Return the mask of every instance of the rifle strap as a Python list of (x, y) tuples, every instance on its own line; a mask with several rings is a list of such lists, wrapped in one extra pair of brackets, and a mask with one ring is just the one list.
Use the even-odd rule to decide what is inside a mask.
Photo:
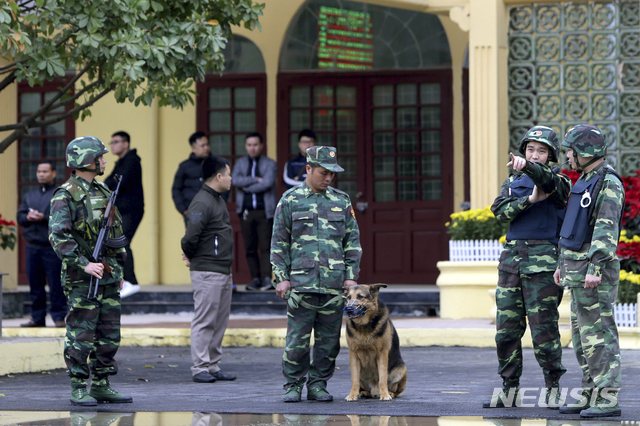
[(72, 228), (69, 232), (76, 241), (80, 247), (85, 253), (85, 255), (91, 262), (95, 262), (96, 260), (97, 259), (93, 259), (93, 250), (92, 250), (87, 242), (78, 231)]

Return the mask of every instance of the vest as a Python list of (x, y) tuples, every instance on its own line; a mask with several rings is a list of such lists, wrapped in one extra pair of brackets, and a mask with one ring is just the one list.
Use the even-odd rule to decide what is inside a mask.
[[(100, 229), (100, 225), (107, 205), (109, 200), (110, 192), (99, 183), (94, 185), (96, 189), (96, 195), (92, 194), (76, 181), (73, 175), (68, 181), (56, 189), (54, 196), (60, 191), (64, 191), (68, 193), (72, 199), (76, 207), (76, 217), (71, 218), (74, 225), (72, 232), (78, 243), (84, 250), (90, 259), (94, 249)], [(121, 222), (121, 216), (116, 209), (115, 223), (114, 230), (118, 230)], [(112, 235), (112, 237), (118, 237), (121, 235)]]
[[(515, 219), (511, 221), (507, 235), (507, 240), (526, 240), (530, 239), (543, 240), (548, 240), (556, 245), (558, 241), (558, 229), (561, 222), (564, 211), (556, 209), (554, 202), (548, 198), (545, 200), (534, 204), (528, 209), (520, 213)], [(529, 176), (523, 174), (512, 181), (510, 188), (510, 193), (512, 197), (520, 198), (531, 195), (535, 184)]]
[[(560, 237), (559, 245), (568, 249), (575, 251), (579, 250), (585, 241), (591, 241), (593, 235), (594, 227), (592, 223), (594, 209), (597, 198), (607, 173), (613, 174), (623, 181), (618, 174), (606, 164), (601, 172), (588, 181), (581, 179), (576, 182), (571, 191), (570, 198), (567, 207), (565, 220), (560, 233)], [(621, 216), (619, 226), (622, 227)]]

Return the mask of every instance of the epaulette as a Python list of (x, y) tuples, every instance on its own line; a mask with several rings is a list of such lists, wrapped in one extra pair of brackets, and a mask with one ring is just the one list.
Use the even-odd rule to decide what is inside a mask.
[(344, 197), (348, 200), (350, 201), (350, 199), (349, 195), (345, 192), (338, 189), (330, 186), (331, 187), (327, 187), (332, 190), (336, 193), (343, 196)]

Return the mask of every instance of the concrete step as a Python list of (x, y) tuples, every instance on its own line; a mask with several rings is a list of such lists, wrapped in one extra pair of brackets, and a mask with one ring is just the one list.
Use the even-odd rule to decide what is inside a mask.
[[(142, 286), (139, 292), (122, 300), (122, 315), (157, 314), (174, 314), (184, 312), (193, 312), (193, 296), (189, 286)], [(387, 306), (392, 316), (439, 316), (439, 289), (434, 285), (392, 285), (388, 288), (382, 290), (380, 298)], [(244, 285), (238, 285), (238, 291), (234, 292), (232, 297), (231, 314), (260, 315), (286, 315), (286, 302), (276, 296), (275, 291), (261, 292), (247, 292)], [(29, 298), (28, 287), (20, 286), (17, 296), (23, 300), (22, 315), (29, 315), (31, 303)]]

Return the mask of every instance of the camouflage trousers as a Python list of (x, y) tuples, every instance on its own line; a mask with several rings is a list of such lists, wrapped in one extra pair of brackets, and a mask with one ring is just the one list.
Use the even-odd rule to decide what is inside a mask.
[[(304, 384), (308, 372), (307, 388), (318, 382), (326, 383), (332, 376), (335, 370), (335, 362), (340, 350), (340, 337), (343, 313), (344, 299), (340, 300), (320, 310), (307, 309), (301, 305), (295, 309), (288, 305), (287, 316), (288, 316), (286, 342), (282, 365), (284, 377), (286, 381), (284, 388), (286, 389), (295, 384)], [(314, 293), (299, 293), (303, 300), (312, 306), (322, 306), (335, 296), (334, 295)], [(314, 336), (313, 361), (310, 360), (310, 339), (312, 331)]]
[(587, 388), (619, 388), (621, 384), (621, 361), (617, 328), (613, 311), (613, 305), (616, 301), (618, 290), (618, 285), (609, 285), (601, 284), (595, 288), (585, 288), (575, 287), (571, 288), (571, 319), (572, 341), (577, 360), (583, 372), (582, 387)]
[(120, 329), (121, 306), (118, 284), (99, 285), (97, 299), (87, 300), (88, 286), (65, 286), (65, 294), (68, 300), (70, 309), (67, 320), (64, 354), (66, 364), (72, 387), (85, 386), (91, 372), (93, 376), (92, 385), (106, 385), (109, 375), (117, 374), (117, 364), (114, 358), (119, 347), (121, 338)]
[(558, 306), (561, 302), (563, 289), (553, 282), (553, 272), (544, 272), (533, 274), (514, 274), (499, 270), (499, 278), (496, 294), (497, 314), (495, 339), (499, 364), (498, 373), (503, 379), (504, 387), (518, 387), (523, 368), (523, 360), (521, 338), (525, 335), (527, 319), (530, 327), (535, 357), (543, 371), (546, 388), (556, 385), (566, 370), (561, 364), (562, 349), (558, 327)]

